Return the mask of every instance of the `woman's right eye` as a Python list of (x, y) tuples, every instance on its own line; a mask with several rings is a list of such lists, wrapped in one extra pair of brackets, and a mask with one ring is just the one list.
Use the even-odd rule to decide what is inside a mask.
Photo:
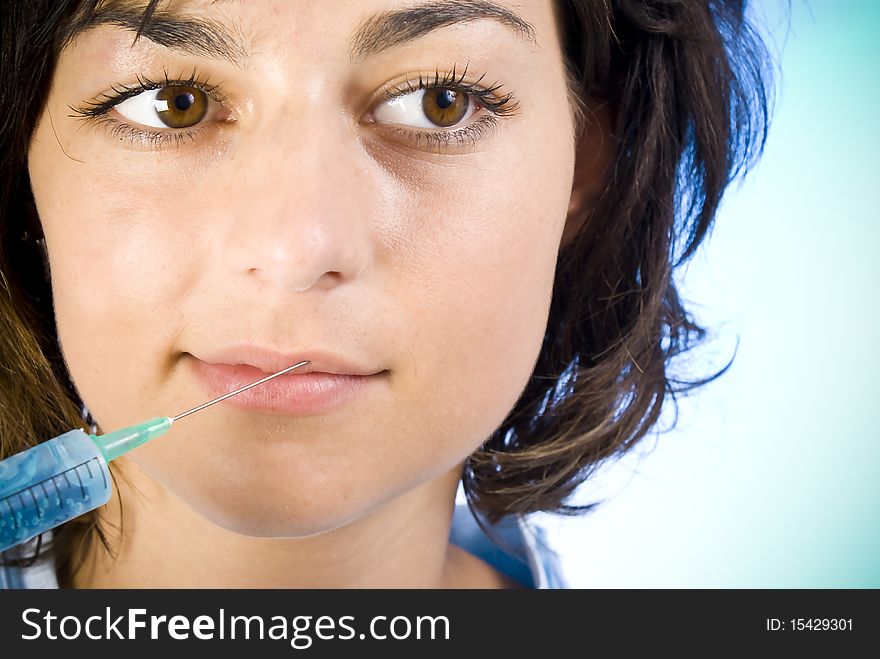
[(126, 119), (141, 125), (156, 128), (189, 128), (201, 122), (207, 114), (211, 104), (216, 102), (205, 92), (195, 87), (170, 85), (142, 92), (115, 105), (114, 109)]

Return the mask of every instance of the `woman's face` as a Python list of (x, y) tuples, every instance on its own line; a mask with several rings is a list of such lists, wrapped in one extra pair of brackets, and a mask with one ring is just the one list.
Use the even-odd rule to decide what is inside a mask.
[[(33, 137), (28, 167), (48, 250), (59, 338), (73, 381), (105, 432), (156, 416), (172, 415), (215, 397), (199, 375), (211, 359), (247, 345), (297, 357), (327, 351), (378, 374), (352, 399), (324, 411), (294, 414), (276, 408), (250, 409), (224, 402), (177, 423), (171, 433), (127, 455), (140, 469), (218, 525), (249, 535), (305, 536), (353, 521), (402, 493), (454, 471), (504, 420), (530, 377), (545, 332), (556, 260), (572, 191), (574, 143), (560, 47), (551, 0), (498, 3), (532, 25), (535, 39), (483, 3), (452, 4), (388, 24), (380, 17), (414, 5), (396, 1), (252, 2), (175, 2), (171, 24), (163, 2), (146, 33), (132, 46), (134, 33), (116, 23), (143, 11), (132, 2), (108, 3), (108, 20), (81, 33), (59, 58), (48, 102)], [(384, 27), (378, 36), (355, 38), (358, 31)], [(456, 23), (444, 17), (460, 14), (474, 19)], [(123, 92), (125, 103), (105, 103)], [(496, 18), (474, 16), (481, 7)], [(160, 89), (138, 89), (150, 80)]]

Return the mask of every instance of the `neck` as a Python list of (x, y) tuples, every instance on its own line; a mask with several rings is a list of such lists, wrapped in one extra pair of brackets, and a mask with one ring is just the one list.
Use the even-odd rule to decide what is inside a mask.
[(116, 489), (102, 516), (116, 557), (112, 558), (98, 540), (92, 542), (71, 579), (73, 588), (250, 588), (501, 587), (511, 585), (507, 579), (486, 564), (448, 542), (460, 469), (454, 470), (388, 502), (365, 517), (331, 531), (306, 538), (257, 538), (236, 534), (208, 521), (129, 461), (122, 461), (123, 476), (115, 478)]

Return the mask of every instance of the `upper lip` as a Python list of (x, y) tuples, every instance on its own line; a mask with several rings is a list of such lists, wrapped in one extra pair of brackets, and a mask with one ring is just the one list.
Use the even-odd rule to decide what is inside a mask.
[(240, 344), (203, 352), (191, 354), (202, 361), (210, 364), (241, 365), (253, 366), (267, 373), (275, 373), (304, 360), (311, 362), (291, 371), (290, 375), (318, 372), (343, 375), (372, 375), (380, 372), (384, 369), (371, 368), (347, 359), (329, 351), (316, 349), (297, 351), (284, 351), (255, 345)]

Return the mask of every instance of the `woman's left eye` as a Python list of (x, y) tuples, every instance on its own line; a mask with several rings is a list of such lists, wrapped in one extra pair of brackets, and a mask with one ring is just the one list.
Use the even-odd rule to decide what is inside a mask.
[(114, 109), (126, 119), (141, 125), (156, 128), (190, 128), (200, 123), (205, 117), (214, 102), (207, 93), (195, 87), (170, 85), (159, 88), (148, 90), (131, 97), (115, 105)]
[(447, 87), (432, 87), (434, 88), (419, 89), (395, 97), (382, 103), (373, 113), (374, 120), (386, 123), (401, 124), (419, 128), (446, 128), (457, 125), (471, 116), (479, 107), (467, 92)]

